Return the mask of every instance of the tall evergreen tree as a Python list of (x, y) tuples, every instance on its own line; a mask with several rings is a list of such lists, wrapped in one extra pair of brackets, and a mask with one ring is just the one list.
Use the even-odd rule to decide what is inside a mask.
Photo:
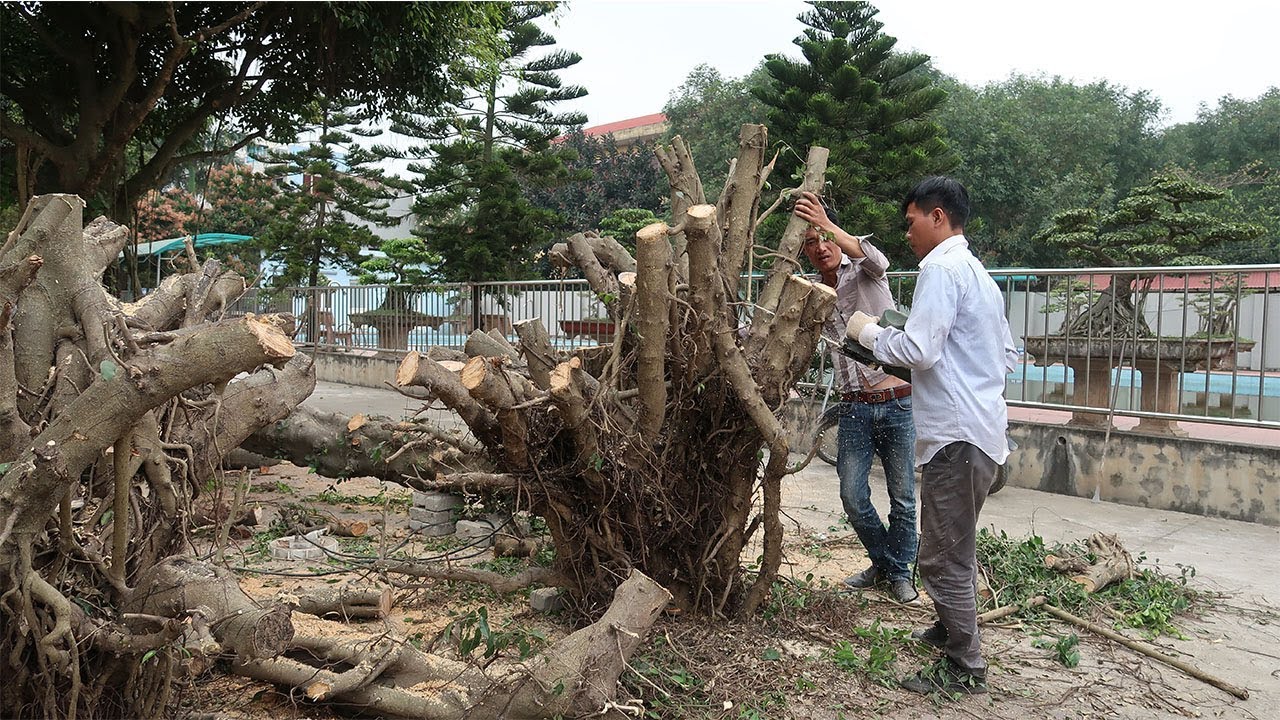
[[(785, 178), (797, 171), (809, 147), (818, 144), (830, 149), (827, 196), (840, 213), (842, 225), (852, 232), (885, 234), (901, 228), (900, 198), (923, 176), (948, 171), (955, 162), (932, 115), (945, 99), (945, 92), (934, 85), (927, 55), (895, 52), (896, 39), (881, 32), (882, 24), (874, 18), (878, 11), (868, 2), (809, 2), (812, 7), (797, 18), (808, 27), (795, 41), (805, 60), (797, 62), (779, 54), (766, 56), (765, 67), (773, 81), (754, 92), (769, 108), (768, 125), (772, 138), (792, 147), (778, 162)], [(885, 250), (897, 260), (906, 261), (906, 244), (889, 243)]]
[(444, 259), (437, 270), (442, 280), (475, 281), (530, 277), (535, 273), (537, 252), (552, 242), (558, 224), (556, 213), (531, 204), (521, 183), (544, 185), (562, 181), (569, 176), (565, 163), (572, 151), (552, 147), (551, 141), (566, 129), (586, 122), (581, 113), (556, 113), (552, 108), (557, 103), (586, 95), (585, 88), (562, 85), (557, 72), (580, 62), (578, 54), (561, 50), (539, 55), (535, 52), (556, 42), (534, 22), (554, 12), (558, 2), (529, 2), (501, 5), (501, 37), (505, 44), (495, 62), (477, 62), (455, 70), (461, 86), (444, 115), (404, 113), (396, 117), (395, 131), (425, 140), (427, 145), (409, 152), (430, 160), (409, 165), (418, 176), (415, 212), (421, 220), (417, 231), (427, 249)]
[(271, 281), (279, 287), (301, 284), (317, 285), (323, 265), (350, 267), (360, 262), (360, 251), (378, 241), (365, 222), (380, 225), (392, 224), (386, 211), (397, 190), (408, 192), (409, 184), (385, 174), (376, 164), (383, 159), (381, 154), (361, 145), (357, 138), (375, 137), (382, 132), (369, 126), (372, 116), (366, 108), (336, 98), (322, 97), (311, 104), (311, 118), (316, 138), (299, 151), (272, 153), (268, 173), (280, 180), (285, 190), (275, 207), (276, 217), (257, 240), (268, 260), (280, 264)]

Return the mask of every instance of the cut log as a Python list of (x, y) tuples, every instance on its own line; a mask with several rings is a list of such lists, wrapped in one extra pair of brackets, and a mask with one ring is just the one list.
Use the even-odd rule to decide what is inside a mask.
[(611, 272), (604, 267), (594, 253), (589, 242), (582, 232), (570, 237), (567, 242), (570, 253), (594, 292), (604, 305), (609, 316), (616, 324), (621, 318), (620, 291), (615, 273)]
[[(584, 238), (599, 263), (614, 273), (631, 272), (636, 270), (636, 262), (622, 245), (610, 236), (600, 236), (594, 232), (585, 232)], [(554, 244), (547, 255), (554, 266), (562, 268), (576, 268), (568, 242)]]
[(171, 557), (149, 568), (140, 576), (136, 587), (129, 595), (123, 607), (124, 611), (174, 619), (196, 611), (204, 616), (214, 637), (226, 651), (235, 653), (241, 660), (273, 657), (285, 651), (293, 635), (290, 606), (277, 603), (262, 608), (242, 591), (237, 577), (229, 571), (184, 557)]
[(646, 442), (652, 445), (657, 441), (665, 417), (667, 398), (665, 360), (672, 298), (669, 291), (673, 270), (671, 255), (672, 251), (665, 223), (657, 223), (645, 227), (637, 233), (637, 247), (636, 330), (638, 351), (636, 377), (640, 407), (637, 424), (637, 429)]
[(392, 607), (393, 592), (388, 588), (355, 587), (345, 586), (337, 587), (332, 586), (313, 590), (297, 595), (298, 602), (297, 611), (321, 617), (332, 614), (344, 618), (381, 619), (387, 617)]
[(1047, 567), (1061, 572), (1072, 573), (1071, 580), (1081, 585), (1086, 593), (1093, 593), (1115, 582), (1131, 579), (1136, 568), (1131, 557), (1120, 541), (1113, 534), (1095, 533), (1086, 540), (1087, 547), (1096, 560), (1091, 563), (1084, 557), (1059, 557), (1051, 554), (1046, 556), (1044, 561)]
[(528, 432), (525, 418), (514, 406), (532, 399), (537, 391), (529, 381), (516, 374), (505, 371), (490, 358), (473, 356), (466, 364), (460, 374), (460, 382), (475, 400), (495, 413), (502, 438), (503, 451), (511, 468), (522, 469), (528, 466), (528, 454), (526, 442)]
[(723, 275), (731, 293), (737, 292), (744, 263), (754, 243), (754, 230), (759, 207), (760, 193), (764, 172), (764, 157), (768, 142), (767, 129), (762, 125), (747, 124), (742, 126), (739, 137), (739, 153), (726, 183), (724, 194), (724, 205), (717, 213), (725, 227), (723, 245)]
[(326, 528), (331, 534), (346, 537), (362, 537), (368, 532), (369, 524), (363, 520), (355, 519), (350, 519), (334, 518), (327, 523)]
[(543, 324), (540, 318), (534, 317), (514, 323), (514, 328), (520, 340), (520, 351), (528, 367), (531, 380), (541, 389), (547, 389), (550, 371), (557, 363), (557, 355), (551, 344), (548, 330)]
[(414, 385), (424, 387), (448, 407), (456, 412), (482, 443), (491, 448), (498, 448), (502, 441), (497, 419), (491, 412), (475, 400), (461, 382), (460, 372), (453, 372), (438, 362), (411, 350), (406, 356), (397, 370), (396, 383), (402, 386)]
[(472, 331), (468, 337), (464, 346), (464, 351), (468, 357), (493, 357), (508, 358), (514, 362), (520, 360), (519, 352), (514, 349), (510, 344), (497, 338), (489, 333), (478, 329)]
[[(421, 489), (439, 473), (469, 470), (487, 470), (490, 465), (480, 446), (465, 435), (464, 429), (443, 427), (427, 420), (404, 422), (380, 416), (371, 416), (354, 431), (346, 430), (351, 418), (343, 414), (327, 412), (302, 404), (286, 418), (260, 430), (245, 440), (242, 447), (257, 454), (288, 460), (296, 464), (313, 467), (318, 474), (329, 478), (373, 477)], [(452, 375), (441, 369), (442, 375)]]

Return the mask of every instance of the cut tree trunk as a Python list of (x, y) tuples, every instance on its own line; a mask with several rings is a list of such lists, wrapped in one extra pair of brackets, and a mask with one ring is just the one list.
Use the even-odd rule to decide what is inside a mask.
[[(285, 415), (315, 384), (311, 364), (296, 354), (288, 336), (295, 322), (290, 316), (222, 317), (231, 300), (244, 289), (244, 280), (211, 259), (134, 303), (123, 303), (106, 293), (100, 278), (127, 242), (129, 232), (102, 217), (84, 226), (82, 201), (73, 195), (38, 196), (0, 248), (0, 532), (0, 663), (7, 681), (0, 684), (0, 705), (31, 717), (104, 716), (155, 716), (168, 714), (170, 680), (195, 669), (191, 655), (214, 641), (198, 627), (217, 614), (219, 622), (207, 628), (224, 644), (246, 654), (272, 653), (287, 624), (287, 613), (238, 612), (231, 618), (217, 602), (204, 603), (207, 611), (152, 623), (115, 617), (165, 567), (163, 559), (185, 546), (194, 500), (229, 450), (260, 426)], [(172, 640), (187, 633), (185, 660)], [(140, 654), (151, 651), (156, 662), (141, 663)]]
[(618, 679), (670, 598), (669, 592), (636, 571), (620, 587), (602, 618), (568, 636), (523, 663), (507, 667), (491, 665), (487, 669), (421, 652), (401, 638), (391, 635), (371, 639), (355, 636), (337, 623), (297, 620), (299, 635), (290, 645), (299, 651), (284, 657), (251, 660), (231, 666), (233, 673), (302, 690), (309, 701), (323, 700), (360, 709), (376, 708), (381, 716), (442, 720), (481, 719), (537, 720), (553, 717), (585, 717), (602, 714), (617, 697)]
[[(611, 341), (591, 358), (567, 359), (551, 350), (537, 318), (519, 323), (523, 364), (499, 352), (468, 348), (471, 357), (458, 377), (411, 353), (400, 367), (398, 384), (425, 386), (471, 427), (501, 482), (490, 487), (511, 487), (522, 508), (546, 518), (556, 550), (557, 569), (578, 608), (588, 612), (607, 603), (620, 577), (636, 567), (670, 590), (680, 608), (716, 616), (751, 611), (765, 599), (781, 561), (780, 486), (790, 452), (776, 415), (800, 371), (808, 365), (835, 296), (829, 289), (794, 276), (805, 222), (792, 218), (760, 308), (743, 313), (736, 290), (738, 273), (752, 249), (760, 195), (768, 170), (762, 159), (768, 136), (762, 126), (745, 126), (740, 136), (740, 152), (726, 191), (717, 206), (708, 205), (687, 145), (679, 138), (658, 153), (672, 186), (672, 220), (650, 226), (638, 233), (636, 261), (618, 245), (589, 233), (577, 233), (551, 251), (555, 261), (575, 265), (607, 308), (614, 327)], [(763, 528), (764, 562), (754, 577), (746, 575), (741, 562), (755, 528)], [(802, 188), (821, 189), (827, 151), (813, 148)], [(754, 505), (754, 489), (763, 477), (763, 507)]]

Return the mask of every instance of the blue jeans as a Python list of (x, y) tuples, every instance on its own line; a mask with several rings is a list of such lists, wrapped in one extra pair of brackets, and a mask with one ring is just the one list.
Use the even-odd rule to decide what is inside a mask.
[[(915, 435), (909, 396), (875, 404), (851, 402), (843, 403), (839, 422), (837, 471), (843, 508), (875, 567), (889, 580), (912, 579), (911, 563), (916, 559), (917, 545), (914, 451)], [(869, 476), (873, 455), (879, 456), (885, 473), (890, 504), (889, 520), (886, 528), (871, 500)]]

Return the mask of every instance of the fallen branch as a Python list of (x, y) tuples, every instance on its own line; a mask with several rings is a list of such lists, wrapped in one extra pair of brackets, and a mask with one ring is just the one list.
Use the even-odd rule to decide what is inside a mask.
[(1147, 644), (1126, 637), (1109, 629), (1081, 618), (1047, 603), (1043, 605), (1044, 610), (1058, 618), (1082, 628), (1086, 629), (1181, 671), (1188, 675), (1221, 689), (1243, 700), (1248, 700), (1249, 691), (1205, 672), (1194, 665), (1168, 655)]

